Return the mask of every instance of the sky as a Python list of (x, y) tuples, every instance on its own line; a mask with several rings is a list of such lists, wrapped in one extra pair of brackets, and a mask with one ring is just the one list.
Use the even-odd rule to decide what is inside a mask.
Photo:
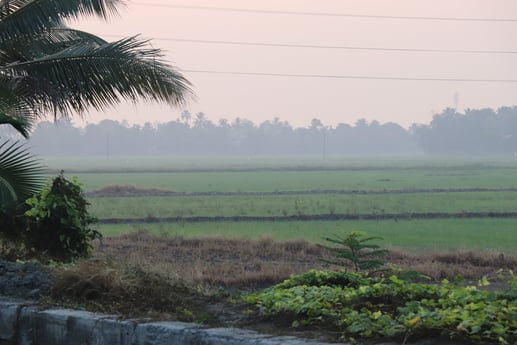
[[(313, 118), (319, 118), (324, 125), (335, 126), (340, 123), (354, 124), (358, 119), (376, 120), (382, 123), (395, 122), (407, 127), (415, 123), (429, 123), (434, 115), (449, 107), (459, 110), (517, 105), (517, 82), (484, 82), (417, 80), (394, 80), (389, 78), (434, 79), (517, 80), (517, 0), (260, 0), (130, 0), (119, 16), (106, 23), (95, 19), (83, 19), (69, 23), (71, 27), (88, 31), (111, 41), (135, 35), (151, 40), (152, 47), (163, 49), (165, 60), (179, 70), (192, 82), (196, 98), (180, 109), (147, 103), (125, 104), (98, 113), (90, 112), (83, 121), (74, 121), (79, 125), (104, 119), (127, 120), (129, 124), (166, 122), (177, 119), (185, 109), (194, 114), (202, 111), (213, 123), (224, 117), (231, 121), (238, 117), (248, 119), (258, 124), (276, 117), (297, 127), (308, 127)], [(391, 18), (385, 17), (401, 17), (515, 19), (511, 21), (450, 20)], [(439, 50), (443, 52), (378, 50), (369, 48)], [(507, 53), (462, 53), (443, 50), (482, 51), (503, 51)], [(221, 44), (212, 41), (240, 43), (248, 44)], [(248, 45), (259, 43), (270, 45)], [(301, 45), (313, 47), (292, 47)]]

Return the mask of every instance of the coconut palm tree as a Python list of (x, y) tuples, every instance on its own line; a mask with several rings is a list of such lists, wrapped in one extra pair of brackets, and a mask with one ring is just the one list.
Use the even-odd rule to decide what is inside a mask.
[(168, 103), (174, 106), (181, 105), (191, 93), (189, 82), (169, 65), (162, 60), (160, 50), (147, 47), (147, 42), (132, 37), (113, 42), (107, 42), (97, 36), (67, 27), (64, 20), (90, 14), (106, 17), (114, 13), (123, 0), (0, 0), (0, 91), (3, 95), (0, 100), (0, 113), (31, 119), (48, 114), (68, 117), (74, 114), (82, 114), (90, 108), (100, 110), (119, 102), (123, 99), (135, 101), (141, 99)]
[[(75, 115), (82, 116), (89, 109), (101, 110), (125, 100), (135, 101), (139, 99), (162, 102), (175, 106), (182, 105), (192, 94), (189, 82), (171, 66), (165, 62), (159, 49), (149, 48), (147, 42), (134, 37), (125, 38), (114, 42), (109, 42), (87, 32), (72, 29), (65, 24), (67, 20), (90, 15), (106, 18), (116, 14), (119, 7), (124, 4), (122, 0), (0, 0), (0, 124), (10, 124), (24, 136), (28, 136), (31, 125), (39, 118), (50, 115), (56, 119), (61, 117), (68, 118)], [(18, 165), (27, 162), (27, 168), (33, 167), (33, 163), (24, 150), (6, 151), (9, 145), (2, 145), (0, 149), (0, 163), (5, 163), (0, 171), (0, 184), (8, 184), (1, 174), (7, 174), (16, 180), (25, 177), (9, 170), (10, 155), (19, 155)], [(16, 196), (16, 189), (11, 185), (8, 189)]]

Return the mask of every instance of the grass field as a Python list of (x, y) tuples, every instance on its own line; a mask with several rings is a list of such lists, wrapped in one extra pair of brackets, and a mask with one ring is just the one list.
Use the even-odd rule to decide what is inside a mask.
[(351, 157), (339, 157), (327, 156), (326, 158), (318, 157), (172, 157), (165, 156), (153, 157), (116, 157), (95, 156), (91, 157), (44, 157), (43, 162), (48, 169), (57, 173), (62, 170), (69, 172), (115, 172), (126, 171), (131, 172), (140, 171), (167, 172), (174, 171), (178, 172), (195, 170), (202, 171), (227, 170), (246, 171), (259, 169), (264, 170), (283, 170), (290, 169), (305, 170), (310, 169), (323, 170), (338, 169), (357, 170), (417, 169), (456, 169), (513, 168), (517, 167), (517, 160), (510, 158), (472, 158), (452, 157), (446, 158), (400, 157), (373, 157), (369, 158)]
[(332, 214), (367, 214), (440, 212), (459, 213), (467, 210), (471, 212), (517, 212), (517, 192), (459, 192), (457, 193), (426, 193), (404, 194), (346, 195), (327, 194), (307, 195), (273, 195), (251, 196), (247, 195), (217, 196), (172, 196), (118, 197), (91, 198), (91, 213), (100, 218), (186, 217), (193, 216), (280, 216), (303, 215)]
[[(434, 160), (410, 159), (376, 160), (346, 159), (238, 159), (234, 158), (214, 159), (131, 158), (111, 159), (100, 158), (79, 160), (54, 159), (46, 161), (50, 169), (69, 171), (83, 183), (87, 192), (114, 185), (130, 185), (142, 188), (154, 188), (179, 192), (262, 192), (328, 190), (355, 190), (360, 191), (414, 189), (429, 189), (429, 192), (406, 194), (365, 194), (237, 195), (157, 196), (90, 198), (92, 214), (100, 218), (188, 217), (195, 216), (279, 216), (307, 214), (368, 214), (441, 212), (450, 213), (473, 212), (517, 212), (517, 191), (432, 192), (431, 189), (470, 188), (492, 188), (511, 189), (517, 187), (517, 160), (462, 159)], [(323, 238), (342, 231), (361, 230), (384, 237), (387, 246), (414, 252), (461, 250), (491, 251), (513, 253), (517, 242), (517, 219), (468, 219), (452, 219), (381, 221), (332, 221), (167, 223), (134, 225), (100, 225), (100, 229), (107, 237), (140, 229), (189, 237), (196, 236), (221, 236), (255, 238), (269, 237), (277, 240), (300, 239), (321, 242)]]
[(366, 170), (288, 171), (206, 172), (168, 172), (126, 173), (122, 172), (106, 173), (74, 173), (83, 183), (86, 191), (102, 188), (107, 185), (120, 185), (129, 184), (147, 188), (156, 188), (182, 192), (227, 191), (231, 192), (248, 191), (284, 191), (318, 189), (348, 189), (373, 190), (411, 188), (471, 188), (475, 187), (494, 188), (517, 187), (517, 167), (515, 169), (503, 168), (466, 169), (404, 169)]
[(414, 188), (458, 188), (481, 187), (490, 188), (517, 187), (517, 160), (475, 160), (457, 159), (453, 160), (391, 159), (366, 160), (338, 158), (325, 160), (311, 159), (258, 159), (250, 160), (233, 158), (217, 159), (174, 159), (160, 158), (105, 159), (52, 159), (44, 162), (54, 174), (62, 170), (71, 175), (78, 176), (87, 191), (101, 188), (107, 185), (120, 185), (129, 184), (147, 188), (158, 188), (181, 192), (212, 191), (259, 191), (325, 189), (360, 189), (364, 190)]
[(374, 221), (318, 221), (296, 222), (224, 222), (202, 223), (141, 224), (127, 225), (102, 225), (102, 232), (108, 236), (114, 236), (133, 231), (143, 230), (158, 234), (166, 234), (173, 236), (193, 237), (200, 236), (215, 236), (254, 239), (270, 238), (281, 241), (300, 239), (318, 243), (325, 243), (324, 238), (354, 230), (362, 230), (371, 235), (383, 237), (382, 246), (414, 253), (426, 253), (470, 250), (514, 254), (517, 240), (517, 225), (515, 219), (440, 219), (434, 220)]

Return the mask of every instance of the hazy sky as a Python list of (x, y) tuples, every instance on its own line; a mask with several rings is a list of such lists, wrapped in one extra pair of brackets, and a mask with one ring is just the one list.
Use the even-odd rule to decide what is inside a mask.
[[(191, 113), (204, 112), (210, 120), (246, 118), (258, 123), (278, 117), (296, 126), (308, 126), (312, 118), (319, 118), (326, 125), (345, 123), (353, 124), (360, 118), (385, 122), (393, 121), (408, 126), (414, 123), (429, 123), (433, 114), (447, 107), (454, 107), (456, 94), (458, 109), (509, 106), (517, 105), (517, 83), (423, 81), (294, 77), (200, 73), (195, 71), (235, 72), (304, 75), (459, 79), (517, 79), (517, 53), (495, 54), (480, 53), (420, 52), (316, 48), (280, 47), (183, 42), (176, 39), (299, 45), (375, 48), (401, 48), (435, 50), (517, 51), (517, 21), (468, 21), (376, 18), (270, 13), (179, 8), (173, 6), (179, 5), (274, 11), (394, 16), (517, 19), (517, 0), (277, 0), (248, 1), (238, 0), (131, 0), (120, 16), (106, 24), (96, 20), (83, 20), (71, 23), (72, 27), (89, 31), (109, 40), (140, 34), (144, 38), (152, 38), (152, 46), (164, 49), (168, 61), (179, 69), (193, 83), (197, 98), (186, 107)], [(127, 119), (130, 123), (161, 122), (176, 119), (183, 109), (139, 103), (88, 115), (87, 122), (97, 122), (104, 118), (118, 120)]]

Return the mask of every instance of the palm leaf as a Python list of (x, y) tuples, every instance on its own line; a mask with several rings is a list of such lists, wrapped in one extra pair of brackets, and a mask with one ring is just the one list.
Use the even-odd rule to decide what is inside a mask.
[(39, 161), (30, 153), (29, 153), (24, 145), (17, 141), (14, 142), (5, 140), (0, 142), (0, 206), (28, 198), (39, 191), (43, 182), (43, 168)]
[(29, 89), (25, 89), (13, 79), (0, 74), (0, 124), (8, 124), (13, 126), (21, 134), (26, 138), (28, 135), (33, 123), (37, 120), (38, 116), (37, 109), (29, 102), (32, 91)]
[(108, 42), (101, 38), (86, 32), (69, 28), (63, 26), (59, 26), (47, 30), (33, 36), (28, 41), (27, 37), (19, 36), (3, 42), (0, 40), (0, 65), (5, 65), (13, 63), (29, 61), (47, 55), (56, 53), (66, 48), (80, 44), (89, 44), (93, 46), (99, 46)]
[(65, 19), (72, 19), (84, 15), (92, 15), (101, 17), (106, 19), (112, 15), (117, 14), (117, 7), (124, 5), (124, 0), (0, 0), (0, 40), (8, 40), (20, 36), (31, 36), (36, 33), (40, 32), (59, 24)]
[(1, 114), (0, 124), (9, 124), (15, 127), (23, 136), (27, 137), (29, 131), (32, 123), (34, 123), (38, 117), (37, 110), (30, 101), (31, 90), (25, 88), (14, 79), (4, 75), (0, 74), (0, 116)]
[[(134, 101), (138, 99), (168, 103), (175, 106), (182, 105), (192, 94), (189, 82), (172, 67), (161, 60), (161, 53), (159, 49), (146, 48), (147, 42), (133, 37), (97, 46), (89, 44), (78, 44), (53, 54), (29, 61), (9, 64), (0, 68), (0, 72), (17, 80), (20, 85), (29, 84), (33, 92), (30, 98), (35, 107), (58, 112), (66, 115), (74, 111), (80, 113), (91, 107), (101, 110), (119, 102), (123, 99)], [(33, 81), (45, 81), (37, 86)]]
[(15, 117), (0, 113), (0, 125), (10, 125), (20, 133), (23, 137), (28, 138), (30, 134), (30, 131), (32, 127), (32, 123), (25, 117)]

